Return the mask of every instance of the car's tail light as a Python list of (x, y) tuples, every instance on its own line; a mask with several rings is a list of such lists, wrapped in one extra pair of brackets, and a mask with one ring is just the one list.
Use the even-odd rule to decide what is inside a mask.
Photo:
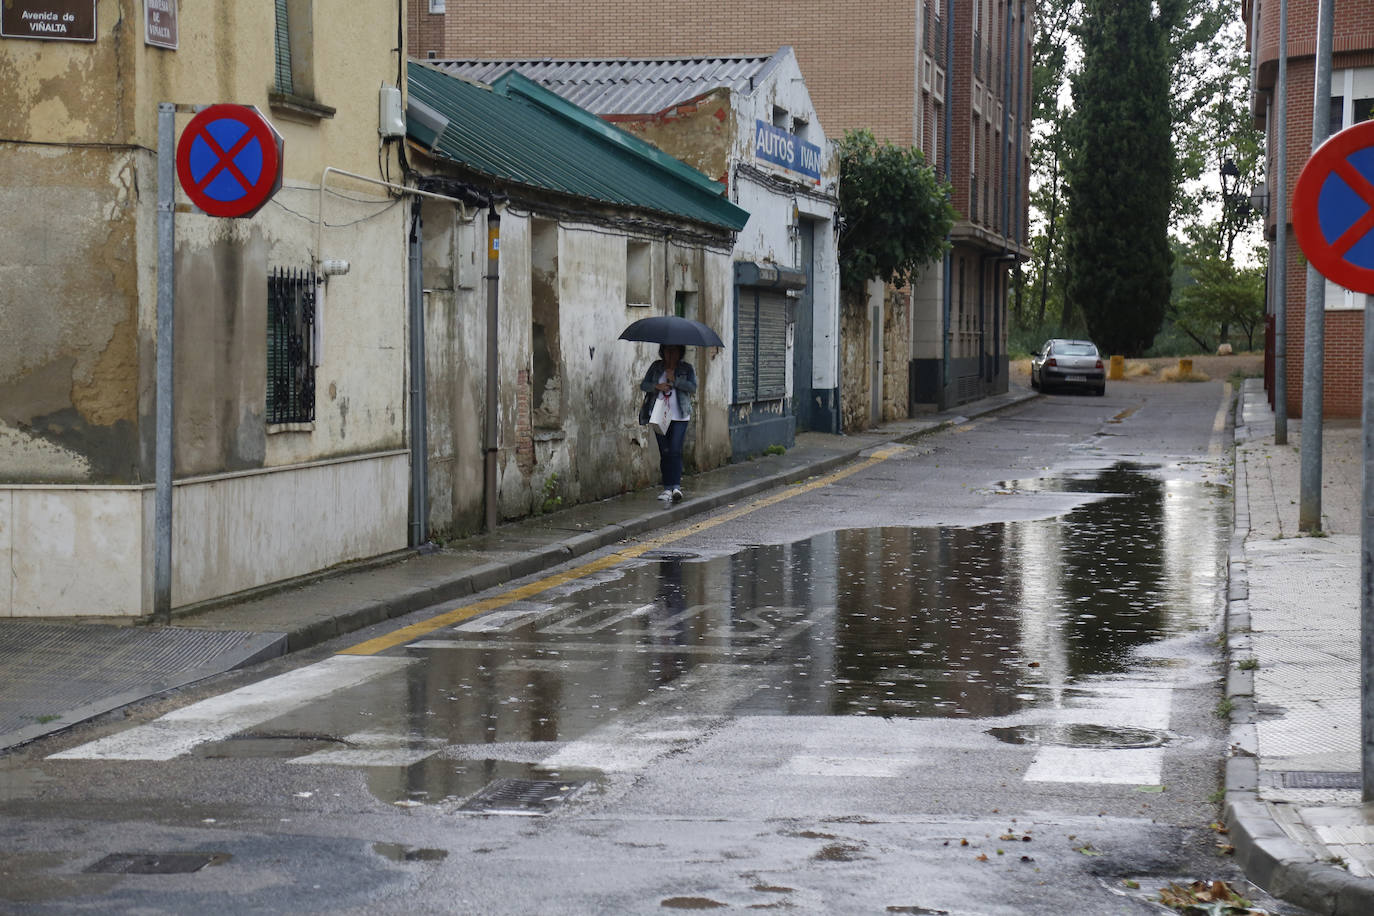
[(1095, 364), (1095, 369), (1104, 369), (1104, 365), (1102, 360), (1098, 359)]
[(1057, 366), (1057, 362), (1055, 358), (1049, 357), (1044, 365), (1049, 366)]

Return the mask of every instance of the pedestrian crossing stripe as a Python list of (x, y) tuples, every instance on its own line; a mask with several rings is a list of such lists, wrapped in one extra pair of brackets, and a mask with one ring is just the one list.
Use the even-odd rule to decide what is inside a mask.
[(174, 710), (151, 722), (51, 755), (47, 759), (88, 760), (94, 759), (167, 761), (188, 753), (198, 745), (225, 738), (309, 704), (321, 698), (395, 672), (414, 663), (414, 659), (399, 657), (377, 658), (334, 657)]

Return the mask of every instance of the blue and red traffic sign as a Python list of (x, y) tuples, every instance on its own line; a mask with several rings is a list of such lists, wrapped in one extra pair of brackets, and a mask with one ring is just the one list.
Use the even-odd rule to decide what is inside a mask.
[(197, 113), (186, 127), (177, 146), (176, 169), (183, 190), (202, 211), (216, 217), (251, 217), (280, 189), (282, 177), (283, 141), (273, 126), (252, 106), (215, 104)]
[(1293, 198), (1293, 224), (1298, 243), (1311, 264), (1328, 279), (1352, 291), (1374, 294), (1374, 121), (1366, 121), (1335, 134), (1317, 149), (1305, 165), (1295, 186)]

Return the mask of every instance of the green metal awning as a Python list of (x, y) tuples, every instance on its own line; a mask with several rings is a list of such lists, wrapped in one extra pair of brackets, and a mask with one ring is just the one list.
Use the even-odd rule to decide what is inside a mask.
[(509, 72), (490, 87), (450, 76), (414, 60), (408, 66), (410, 96), (448, 120), (437, 132), (428, 119), (407, 118), (407, 136), (431, 149), (436, 157), (461, 164), (465, 169), (494, 180), (586, 199), (599, 204), (628, 207), (734, 231), (744, 227), (750, 214), (723, 197), (723, 186), (638, 138), (551, 93), (521, 75)]

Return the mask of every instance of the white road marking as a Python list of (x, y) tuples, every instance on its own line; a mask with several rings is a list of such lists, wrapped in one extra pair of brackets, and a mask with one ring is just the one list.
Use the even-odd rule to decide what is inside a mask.
[(372, 767), (408, 767), (444, 750), (447, 742), (439, 738), (428, 738), (382, 732), (359, 732), (347, 736), (344, 740), (348, 746), (328, 748), (288, 760), (290, 764)]
[[(1026, 782), (1157, 785), (1161, 782), (1164, 754), (1163, 748), (1096, 748), (1047, 745), (1040, 748), (1023, 778)], [(1146, 682), (1139, 686), (1115, 683), (1084, 687), (1084, 696), (1055, 711), (1056, 724), (1078, 724), (1160, 731), (1168, 729), (1172, 702), (1172, 687), (1166, 683)]]
[(1023, 779), (1028, 782), (1091, 783), (1101, 784), (1158, 785), (1161, 778), (1163, 762), (1163, 750), (1159, 748), (1139, 749), (1105, 749), (1050, 746), (1041, 748)]
[(173, 711), (149, 723), (52, 755), (47, 759), (169, 760), (187, 753), (200, 744), (218, 740), (277, 717), (329, 695), (400, 670), (415, 661), (407, 658), (344, 656), (340, 655)]

